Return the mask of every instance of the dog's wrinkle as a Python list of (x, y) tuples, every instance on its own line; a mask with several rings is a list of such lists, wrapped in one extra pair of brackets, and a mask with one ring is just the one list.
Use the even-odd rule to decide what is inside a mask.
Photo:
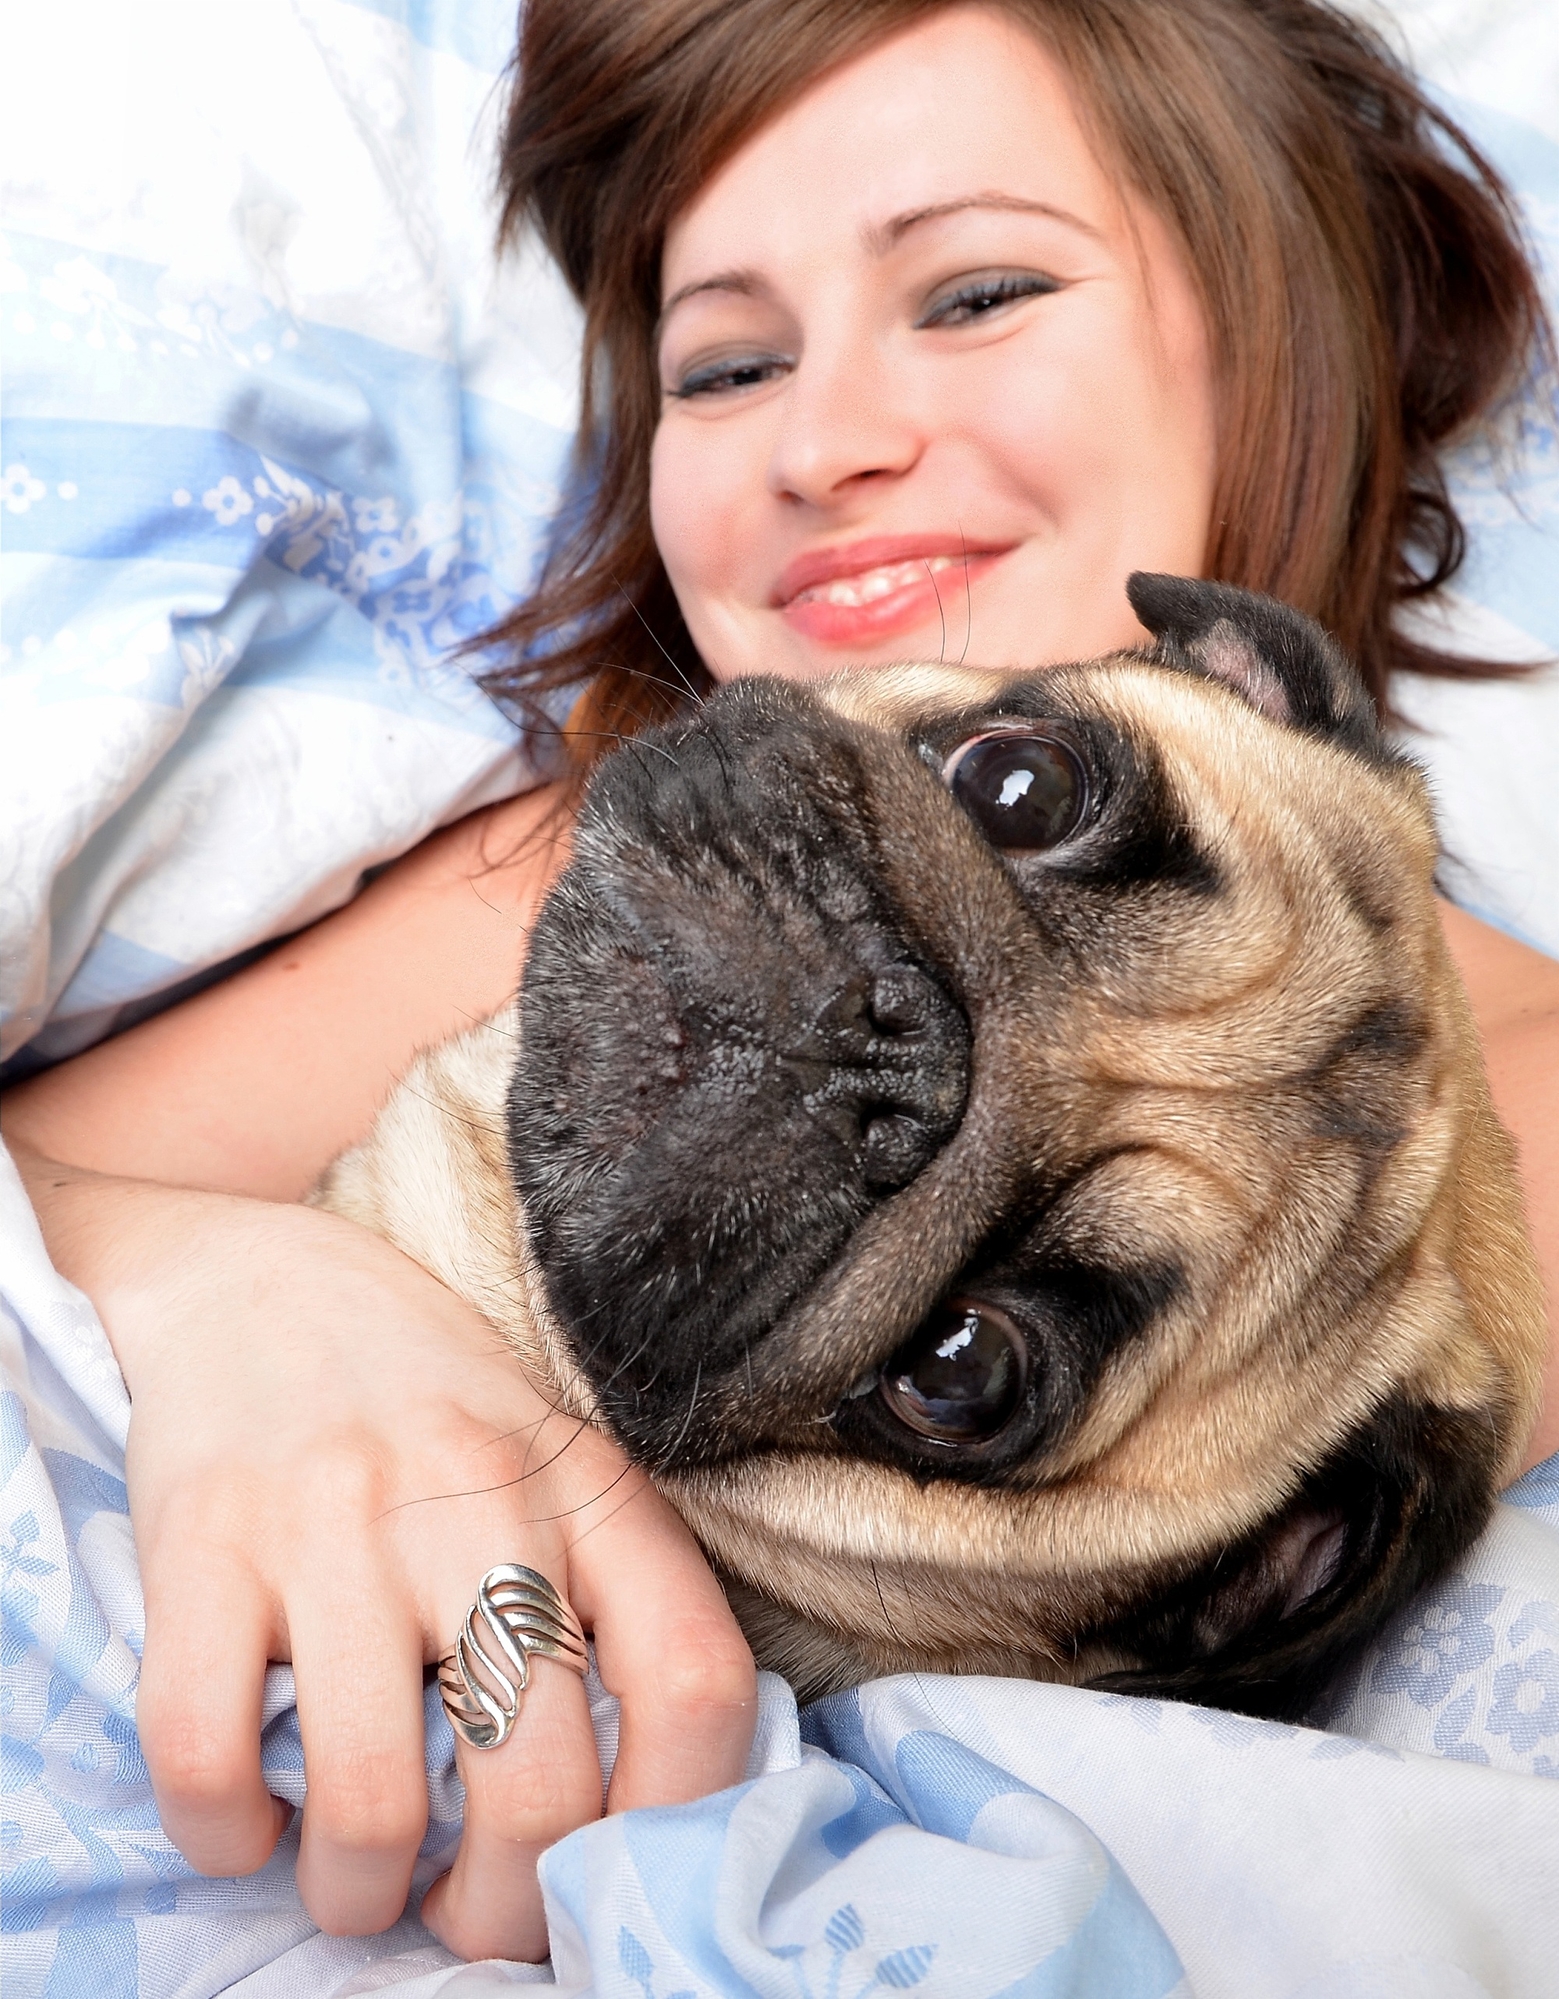
[(1324, 1139), (1352, 1144), (1365, 1153), (1365, 1171), (1377, 1175), (1383, 1158), (1407, 1140), (1430, 1083), (1424, 1064), (1430, 1045), (1429, 1031), (1418, 1006), (1397, 997), (1372, 1002), (1335, 1038), (1319, 1060), (1307, 1066), (1295, 1079), (1310, 1103), (1312, 1127)]

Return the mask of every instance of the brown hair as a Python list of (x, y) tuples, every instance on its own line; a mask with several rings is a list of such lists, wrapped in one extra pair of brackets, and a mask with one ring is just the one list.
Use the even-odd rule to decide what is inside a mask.
[[(1222, 462), (1205, 573), (1274, 595), (1320, 618), (1353, 654), (1380, 708), (1393, 670), (1493, 675), (1500, 667), (1427, 649), (1394, 628), (1398, 606), (1438, 590), (1460, 567), (1465, 541), (1436, 454), (1520, 385), (1549, 348), (1543, 308), (1508, 192), (1491, 166), (1371, 31), (1321, 0), (995, 0), (1058, 56), (1102, 145), (1145, 199), (1178, 231), (1208, 319), (1217, 369)], [(653, 345), (665, 230), (719, 165), (823, 73), (954, 0), (527, 0), (501, 157), (504, 234), (533, 222), (585, 309), (576, 505), (562, 517), (536, 592), (481, 643), (509, 654), (483, 681), (499, 699), (534, 720), (548, 691), (589, 681), (588, 722), (598, 738), (662, 716), (707, 680), (651, 537), (648, 462), (661, 399)], [(593, 753), (576, 711), (576, 754)]]

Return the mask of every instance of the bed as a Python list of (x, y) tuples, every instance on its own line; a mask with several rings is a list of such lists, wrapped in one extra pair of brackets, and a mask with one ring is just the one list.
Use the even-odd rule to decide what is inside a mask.
[[(0, 1079), (79, 1051), (349, 899), (364, 875), (438, 826), (543, 776), (555, 751), (543, 733), (520, 741), (449, 654), (525, 593), (567, 477), (578, 325), (559, 278), (530, 246), (495, 264), (488, 164), (513, 20), (494, 0), (252, 0), (240, 10), (161, 0), (134, 10), (77, 0), (13, 23), (0, 112), (6, 158), (0, 301), (7, 365), (0, 490), (5, 618), (0, 690)], [(1075, 1689), (919, 1676), (873, 1684), (802, 1713), (769, 1675), (747, 1783), (701, 1804), (603, 1821), (559, 1843), (542, 1865), (554, 1948), (551, 1966), (459, 1965), (411, 1915), (380, 1938), (328, 1939), (312, 1928), (293, 1887), (294, 1834), (260, 1875), (202, 1881), (160, 1832), (133, 1725), (141, 1610), (123, 1482), (127, 1397), (92, 1307), (51, 1269), (10, 1161), (0, 1158), (0, 1545), (5, 1623), (0, 1868), (8, 1996), (310, 1999), (395, 1988), (400, 1999), (482, 1994), (529, 1982), (644, 1999), (749, 1993), (820, 1999), (907, 1990), (959, 1998), (1461, 1999), (1559, 1990), (1559, 1459), (1512, 1487), (1479, 1546), (1379, 1639), (1303, 1729)], [(1559, 957), (1559, 673), (1489, 687), (1418, 681), (1396, 691), (1405, 736), (1432, 771), (1445, 829), (1447, 892), (1478, 914)], [(1542, 0), (1403, 0), (1383, 19), (1514, 183), (1551, 277), (1559, 277), (1559, 15)], [(1461, 453), (1451, 467), (1473, 548), (1444, 617), (1464, 643), (1517, 662), (1559, 654), (1559, 437), (1537, 401), (1512, 415), (1510, 450)], [(446, 1866), (461, 1810), (448, 1723), (428, 1702), (429, 1826), (417, 1882)], [(279, 1796), (305, 1792), (289, 1671), (267, 1681), (265, 1770)], [(591, 1681), (603, 1758), (615, 1744), (614, 1703)]]

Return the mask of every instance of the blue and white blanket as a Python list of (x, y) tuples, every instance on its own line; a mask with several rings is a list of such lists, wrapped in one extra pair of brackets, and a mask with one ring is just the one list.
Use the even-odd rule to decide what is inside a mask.
[[(7, 396), (0, 448), (0, 1050), (12, 1075), (85, 1046), (224, 964), (346, 901), (365, 871), (461, 813), (531, 781), (545, 746), (516, 741), (448, 653), (525, 590), (564, 476), (574, 408), (575, 317), (555, 275), (533, 253), (493, 266), (488, 162), (512, 11), (497, 0), (52, 1), (10, 21), (0, 97), (5, 193), (0, 285)], [(1472, 1556), (1383, 1636), (1313, 1729), (1281, 1729), (1192, 1708), (1005, 1682), (911, 1678), (874, 1685), (799, 1717), (784, 1686), (768, 1680), (748, 1784), (695, 1807), (616, 1818), (565, 1840), (545, 1860), (553, 1967), (457, 1966), (411, 1915), (382, 1939), (324, 1939), (298, 1905), (289, 1839), (262, 1874), (236, 1883), (195, 1878), (159, 1830), (133, 1726), (141, 1605), (123, 1482), (125, 1391), (91, 1306), (51, 1270), (10, 1164), (0, 1157), (0, 1599), (5, 1613), (0, 1880), (7, 1999), (185, 1999), (235, 1988), (257, 1999), (316, 1999), (395, 1986), (410, 1999), (541, 1982), (640, 1999), (736, 1994), (862, 1999), (866, 1993), (1440, 1999), (1559, 1991), (1559, 1462), (1521, 1482)], [(1559, 956), (1559, 677), (1500, 689), (1416, 683), (1398, 691), (1438, 784), (1457, 897)], [(1522, 191), (1535, 240), (1559, 246), (1559, 19), (1545, 0), (1397, 0), (1420, 57)], [(1514, 491), (1487, 457), (1454, 468), (1475, 549), (1450, 615), (1463, 641), (1516, 658), (1559, 650), (1559, 439), (1534, 415)], [(447, 1864), (461, 1809), (446, 1724), (428, 1712), (431, 1820), (418, 1883)], [(267, 1684), (266, 1772), (279, 1795), (304, 1795), (289, 1673)], [(611, 1700), (595, 1689), (603, 1756), (615, 1740)]]

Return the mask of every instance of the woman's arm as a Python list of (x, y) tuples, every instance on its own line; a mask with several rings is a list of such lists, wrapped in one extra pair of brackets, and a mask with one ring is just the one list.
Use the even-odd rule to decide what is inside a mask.
[(1544, 1407), (1523, 1462), (1527, 1468), (1559, 1450), (1559, 964), (1448, 904), (1442, 904), (1444, 931), (1478, 1021), (1495, 1109), (1515, 1139), (1528, 1220), (1546, 1290), (1550, 1337)]
[(474, 814), (428, 839), (382, 874), (346, 908), (305, 930), (241, 973), (5, 1094), (4, 1131), (58, 1160), (108, 1173), (277, 1200), (298, 1200), (339, 1152), (365, 1135), (382, 1101), (419, 1048), (435, 1044), (499, 1008), (517, 987), (526, 937), (550, 882), (566, 860), (572, 818), (556, 785)]

